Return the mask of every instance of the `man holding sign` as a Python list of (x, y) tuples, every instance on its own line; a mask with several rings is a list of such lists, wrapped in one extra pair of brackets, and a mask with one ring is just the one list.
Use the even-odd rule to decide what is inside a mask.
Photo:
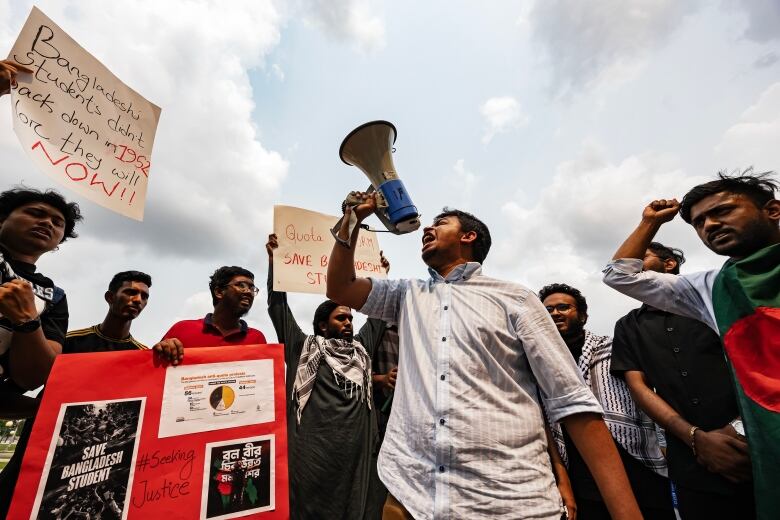
[[(326, 299), (314, 313), (313, 334), (308, 335), (301, 330), (287, 304), (286, 293), (273, 290), (273, 254), (278, 245), (276, 235), (271, 234), (266, 247), (269, 257), (268, 296), (269, 314), (276, 330), (279, 342), (284, 343), (287, 375), (290, 501), (292, 519), (335, 518), (362, 520), (380, 518), (385, 491), (376, 474), (377, 429), (376, 410), (372, 408), (372, 382), (394, 386), (394, 374), (371, 376), (372, 357), (382, 340), (386, 327), (384, 321), (371, 319), (353, 336), (351, 309)], [(382, 265), (387, 270), (390, 264), (382, 256)]]

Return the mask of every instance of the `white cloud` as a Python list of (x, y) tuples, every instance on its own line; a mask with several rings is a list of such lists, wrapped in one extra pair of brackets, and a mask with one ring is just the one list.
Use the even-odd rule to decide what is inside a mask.
[(770, 86), (760, 95), (758, 100), (743, 113), (738, 121), (725, 132), (715, 151), (724, 168), (730, 169), (743, 168), (753, 165), (759, 170), (766, 169), (777, 170), (780, 166), (780, 108), (780, 81)]
[(521, 127), (527, 124), (530, 119), (522, 110), (520, 105), (515, 98), (508, 96), (502, 97), (493, 97), (484, 102), (480, 107), (480, 112), (485, 122), (485, 132), (481, 140), (485, 144), (489, 143), (497, 134), (507, 132), (513, 129)]
[(700, 4), (698, 0), (681, 2), (676, 0), (591, 0), (584, 2), (577, 0), (538, 0), (528, 16), (535, 40), (542, 46), (552, 71), (553, 89), (555, 93), (566, 94), (602, 82), (619, 83), (635, 76), (642, 67), (648, 51), (665, 43), (681, 23), (684, 16), (696, 10)]
[[(548, 186), (544, 188), (534, 204), (527, 205), (515, 200), (505, 203), (501, 210), (510, 233), (498, 241), (488, 261), (507, 278), (520, 280), (535, 290), (548, 283), (564, 282), (580, 288), (592, 304), (591, 323), (594, 330), (609, 334), (615, 319), (637, 304), (602, 285), (600, 271), (617, 248), (638, 223), (644, 206), (655, 198), (681, 197), (690, 187), (705, 179), (687, 176), (679, 167), (675, 159), (652, 153), (627, 157), (618, 163), (611, 162), (603, 148), (593, 141), (585, 143), (577, 158), (559, 163)], [(691, 260), (688, 266), (697, 270), (714, 262), (689, 227), (679, 220), (662, 228), (659, 240), (684, 249)]]
[(481, 177), (466, 169), (464, 159), (458, 159), (454, 165), (453, 170), (455, 175), (454, 179), (461, 197), (458, 203), (458, 208), (467, 210), (471, 208), (474, 191), (481, 179)]
[(386, 45), (384, 20), (372, 11), (371, 2), (367, 0), (303, 0), (303, 13), (307, 21), (335, 39), (355, 42), (359, 49), (366, 52), (382, 50)]
[[(244, 249), (247, 235), (263, 236), (271, 205), (288, 170), (288, 163), (279, 153), (267, 149), (259, 142), (252, 116), (254, 105), (248, 71), (264, 65), (264, 57), (279, 43), (281, 18), (269, 0), (225, 5), (214, 2), (140, 2), (131, 9), (120, 3), (86, 2), (44, 2), (39, 6), (46, 14), (129, 85), (163, 108), (154, 148), (145, 221), (142, 225), (84, 205), (90, 215), (100, 215), (84, 226), (85, 234), (94, 234), (121, 243), (133, 242), (133, 247), (147, 247), (157, 254), (190, 257), (211, 257), (236, 254)], [(32, 166), (20, 151), (8, 125), (0, 127), (0, 153), (6, 159), (6, 171), (27, 179)], [(14, 7), (16, 16), (8, 16), (10, 7), (0, 8), (0, 31), (3, 47), (10, 48), (31, 4), (27, 8)], [(123, 22), (108, 24), (109, 19)]]
[(275, 63), (271, 66), (271, 70), (274, 75), (278, 80), (283, 81), (284, 81), (285, 75), (283, 70), (279, 64)]

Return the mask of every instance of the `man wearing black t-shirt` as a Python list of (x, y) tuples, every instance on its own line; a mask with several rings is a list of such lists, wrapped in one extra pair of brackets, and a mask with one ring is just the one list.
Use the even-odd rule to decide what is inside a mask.
[(63, 353), (81, 353), (128, 350), (145, 350), (149, 348), (134, 339), (130, 333), (130, 327), (133, 320), (138, 317), (147, 304), (152, 283), (150, 275), (137, 271), (126, 271), (116, 274), (112, 279), (104, 297), (109, 306), (107, 314), (102, 323), (86, 328), (68, 332)]
[[(55, 358), (62, 350), (68, 323), (68, 309), (65, 293), (48, 278), (37, 272), (35, 264), (42, 255), (55, 249), (68, 238), (75, 237), (75, 224), (82, 219), (77, 203), (67, 203), (62, 196), (52, 191), (41, 192), (29, 189), (15, 189), (0, 193), (0, 416), (33, 417), (38, 401), (23, 397), (25, 391), (34, 389), (45, 383)], [(13, 456), (0, 475), (0, 518), (5, 518), (32, 422), (28, 420)]]
[[(678, 507), (683, 520), (702, 518), (755, 518), (755, 509), (752, 487), (749, 482), (750, 464), (734, 391), (720, 341), (716, 333), (702, 322), (643, 305), (627, 314), (616, 323), (613, 345), (611, 373), (625, 380), (637, 405), (666, 430), (669, 475), (677, 489)], [(647, 250), (643, 262), (643, 270), (676, 274), (684, 260), (683, 252), (653, 241)], [(692, 432), (696, 432), (696, 442), (692, 442)]]

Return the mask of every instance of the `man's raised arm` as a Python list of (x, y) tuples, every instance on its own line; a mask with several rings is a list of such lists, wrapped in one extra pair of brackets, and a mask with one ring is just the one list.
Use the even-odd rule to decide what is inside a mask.
[(351, 238), (349, 234), (349, 222), (354, 212), (358, 225), (368, 216), (373, 213), (376, 207), (375, 194), (356, 193), (357, 197), (364, 201), (354, 208), (346, 207), (341, 228), (338, 233), (339, 238), (345, 241), (349, 241), (350, 247), (348, 248), (337, 242), (334, 244), (328, 265), (327, 280), (327, 297), (337, 303), (356, 309), (361, 309), (365, 304), (372, 288), (372, 282), (367, 278), (357, 278), (354, 267), (354, 252), (360, 225), (355, 226)]
[(668, 200), (662, 199), (652, 201), (644, 210), (642, 214), (642, 218), (638, 226), (618, 249), (614, 254), (613, 259), (619, 259), (630, 258), (643, 259), (647, 249), (658, 231), (663, 224), (670, 221), (679, 213), (680, 203), (675, 199)]

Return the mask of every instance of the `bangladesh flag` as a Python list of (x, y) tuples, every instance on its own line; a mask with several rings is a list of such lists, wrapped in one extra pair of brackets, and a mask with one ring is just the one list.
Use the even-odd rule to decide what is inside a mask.
[(758, 516), (762, 519), (780, 518), (780, 243), (761, 250), (739, 261), (727, 261), (716, 278), (713, 289), (713, 302), (715, 317), (735, 379), (738, 401), (750, 449)]

